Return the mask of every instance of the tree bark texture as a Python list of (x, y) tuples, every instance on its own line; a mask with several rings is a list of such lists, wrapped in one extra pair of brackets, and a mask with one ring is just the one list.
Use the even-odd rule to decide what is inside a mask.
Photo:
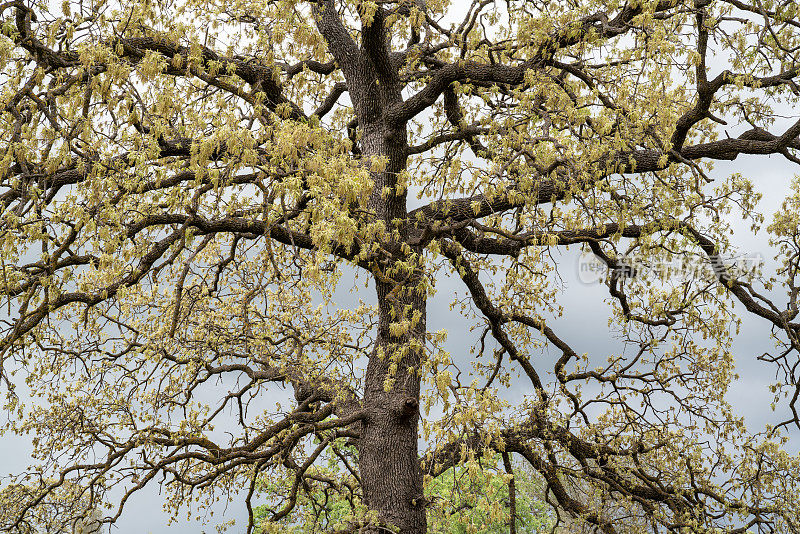
[[(328, 41), (335, 55), (340, 57), (358, 122), (360, 150), (366, 167), (377, 161), (386, 162), (383, 171), (372, 171), (373, 187), (368, 207), (386, 227), (385, 239), (380, 243), (381, 255), (386, 259), (374, 270), (379, 320), (375, 347), (370, 357), (365, 378), (363, 404), (367, 413), (362, 425), (358, 448), (364, 499), (369, 509), (377, 512), (380, 526), (374, 527), (374, 532), (385, 532), (390, 525), (404, 534), (424, 533), (427, 529), (423, 492), (423, 482), (418, 453), (418, 435), (420, 380), (418, 369), (425, 338), (425, 297), (417, 293), (415, 286), (421, 275), (416, 267), (412, 275), (399, 275), (395, 270), (396, 262), (415, 262), (404, 245), (407, 229), (396, 227), (395, 222), (407, 218), (405, 189), (397, 187), (400, 174), (406, 170), (408, 145), (405, 122), (389, 121), (388, 110), (402, 100), (397, 72), (391, 65), (389, 43), (382, 16), (377, 16), (372, 26), (365, 30), (360, 47), (355, 47), (337, 30), (335, 21), (326, 21), (323, 12), (319, 17), (321, 27), (334, 39)], [(413, 327), (400, 334), (392, 334), (390, 324), (403, 318), (414, 318)], [(344, 68), (345, 57), (349, 64)]]

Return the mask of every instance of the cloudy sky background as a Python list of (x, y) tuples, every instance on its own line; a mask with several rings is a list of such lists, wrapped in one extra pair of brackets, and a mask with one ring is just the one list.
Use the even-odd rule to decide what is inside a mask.
[[(600, 356), (619, 351), (619, 343), (609, 333), (607, 324), (610, 313), (606, 286), (585, 284), (578, 279), (578, 247), (572, 247), (570, 251), (558, 251), (555, 256), (560, 257), (559, 272), (565, 284), (560, 301), (565, 311), (564, 316), (551, 322), (555, 331), (580, 354), (585, 352)], [(770, 411), (772, 396), (767, 386), (775, 381), (775, 367), (757, 360), (758, 356), (774, 348), (769, 337), (770, 328), (766, 321), (754, 316), (743, 315), (744, 319), (740, 333), (734, 344), (739, 378), (731, 387), (728, 399), (744, 418), (752, 431), (761, 430), (766, 425), (786, 419), (786, 410)], [(202, 521), (186, 521), (185, 509), (176, 524), (167, 527), (170, 515), (162, 511), (163, 499), (156, 484), (132, 496), (121, 519), (110, 531), (119, 534), (184, 534), (215, 531), (214, 525), (234, 518), (239, 525), (246, 522), (246, 512), (242, 499), (214, 507), (214, 516), (205, 526)], [(718, 163), (710, 176), (722, 179), (736, 171), (751, 179), (764, 196), (760, 205), (768, 224), (787, 193), (793, 176), (800, 170), (780, 156), (763, 157), (740, 156), (736, 161)], [(439, 281), (437, 296), (429, 303), (428, 324), (431, 331), (446, 329), (450, 332), (447, 348), (457, 361), (467, 359), (476, 336), (464, 334), (464, 322), (459, 313), (448, 308), (455, 292), (465, 293), (460, 281), (453, 278)], [(0, 475), (20, 472), (30, 461), (30, 446), (26, 439), (6, 436), (0, 440)], [(767, 268), (774, 268), (773, 251), (769, 248), (765, 230), (753, 235), (747, 223), (739, 222), (734, 240), (741, 254), (759, 254), (767, 260)], [(789, 445), (794, 453), (800, 448), (800, 435), (795, 431)], [(348, 305), (357, 297), (342, 290), (342, 303)], [(374, 301), (372, 290), (364, 290), (357, 296)], [(524, 394), (526, 385), (520, 383), (518, 395)], [(277, 399), (264, 399), (265, 408)], [(744, 310), (740, 304), (733, 308), (741, 314)], [(775, 303), (782, 304), (785, 300), (781, 294)], [(241, 526), (232, 528), (231, 532), (241, 532)]]
[[(619, 344), (607, 330), (609, 311), (607, 288), (598, 284), (588, 285), (580, 281), (578, 275), (579, 252), (576, 246), (560, 253), (559, 272), (563, 279), (564, 289), (561, 298), (565, 311), (564, 316), (551, 322), (554, 330), (580, 354), (584, 352), (601, 357), (619, 350)], [(770, 407), (772, 397), (766, 387), (775, 381), (775, 368), (757, 360), (758, 356), (772, 349), (767, 321), (753, 316), (744, 316), (741, 332), (734, 345), (740, 379), (733, 384), (729, 396), (730, 401), (747, 422), (751, 430), (756, 431), (785, 418), (786, 411), (771, 412)], [(120, 521), (112, 528), (112, 532), (123, 534), (159, 533), (174, 534), (214, 532), (214, 526), (224, 520), (235, 519), (239, 525), (246, 521), (246, 511), (241, 500), (213, 507), (214, 517), (206, 524), (198, 520), (187, 521), (185, 510), (174, 525), (167, 526), (170, 515), (162, 511), (163, 500), (157, 485), (153, 484), (131, 498)], [(734, 162), (719, 164), (712, 175), (722, 178), (733, 171), (752, 178), (764, 196), (761, 206), (768, 218), (779, 208), (795, 170), (781, 157), (773, 156), (769, 158), (741, 157)], [(460, 280), (449, 278), (438, 283), (439, 292), (429, 305), (429, 330), (448, 329), (449, 335), (447, 347), (456, 360), (467, 360), (476, 335), (464, 333), (464, 320), (457, 311), (450, 311), (449, 305), (455, 292), (464, 293)], [(0, 444), (0, 474), (18, 472), (29, 463), (30, 445), (22, 438), (4, 437)], [(740, 225), (736, 240), (740, 253), (758, 253), (768, 259), (773, 256), (763, 230), (757, 235), (751, 234), (748, 225)], [(342, 289), (342, 303), (348, 305), (355, 297)], [(529, 386), (521, 383), (515, 394), (523, 395)], [(791, 451), (797, 451), (798, 439), (793, 439), (790, 445)], [(371, 289), (359, 292), (362, 298), (371, 297)], [(270, 405), (277, 399), (264, 399), (265, 408)], [(736, 310), (741, 313), (743, 308), (737, 305)]]

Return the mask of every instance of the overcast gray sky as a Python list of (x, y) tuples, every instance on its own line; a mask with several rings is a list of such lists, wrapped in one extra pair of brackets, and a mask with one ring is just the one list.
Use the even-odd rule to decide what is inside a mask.
[[(565, 283), (561, 301), (565, 310), (564, 317), (554, 321), (554, 328), (578, 353), (605, 354), (618, 351), (618, 342), (608, 333), (607, 324), (610, 307), (602, 303), (609, 297), (604, 286), (583, 284), (577, 277), (578, 250), (574, 248), (569, 252), (561, 252), (560, 273)], [(767, 322), (755, 316), (745, 316), (741, 332), (734, 344), (740, 378), (730, 389), (729, 400), (745, 418), (752, 431), (761, 430), (765, 424), (777, 422), (785, 418), (785, 412), (774, 413), (770, 409), (771, 395), (766, 387), (775, 380), (775, 369), (755, 358), (772, 349)], [(118, 534), (196, 534), (203, 531), (211, 533), (220, 522), (235, 519), (239, 525), (246, 521), (246, 511), (242, 500), (214, 507), (214, 517), (207, 523), (185, 520), (185, 509), (175, 524), (167, 526), (170, 515), (162, 511), (162, 499), (156, 484), (132, 496), (121, 519), (111, 530)], [(767, 217), (767, 224), (786, 194), (791, 180), (798, 168), (779, 156), (764, 157), (740, 156), (736, 161), (718, 163), (710, 176), (723, 178), (737, 171), (753, 180), (758, 191), (764, 194), (761, 204), (762, 211)], [(474, 337), (463, 332), (464, 323), (457, 311), (450, 311), (449, 306), (454, 291), (463, 291), (459, 281), (451, 279), (439, 284), (439, 294), (429, 303), (428, 320), (430, 330), (448, 329), (450, 333), (447, 348), (454, 355), (468, 356)], [(24, 438), (4, 437), (0, 443), (0, 474), (20, 472), (29, 462), (30, 446)], [(757, 236), (750, 233), (749, 224), (739, 224), (735, 241), (741, 253), (758, 253), (768, 260), (773, 256), (763, 230)], [(800, 443), (796, 431), (790, 446), (795, 453)], [(361, 292), (361, 298), (375, 298), (368, 292)], [(342, 291), (342, 299), (354, 299), (347, 293)], [(241, 532), (234, 526), (231, 532)]]
[[(609, 297), (603, 285), (585, 285), (577, 277), (577, 248), (561, 254), (560, 273), (565, 283), (562, 298), (566, 315), (552, 323), (559, 334), (579, 352), (602, 355), (618, 350), (618, 344), (608, 332), (607, 323), (609, 307), (602, 303)], [(745, 317), (742, 329), (735, 343), (738, 370), (741, 377), (731, 388), (729, 399), (745, 418), (752, 430), (760, 430), (765, 424), (778, 422), (786, 413), (773, 413), (768, 406), (772, 400), (766, 386), (774, 381), (775, 368), (756, 360), (757, 356), (772, 348), (766, 321), (756, 317)], [(224, 520), (236, 519), (239, 524), (247, 518), (242, 501), (234, 501), (225, 508), (222, 504), (214, 508), (214, 518), (205, 526), (199, 521), (186, 521), (184, 512), (176, 524), (166, 526), (170, 516), (161, 510), (163, 500), (154, 484), (131, 498), (121, 519), (112, 531), (120, 534), (162, 533), (169, 534), (197, 533), (202, 531), (213, 532), (215, 525)], [(774, 156), (770, 158), (740, 157), (737, 161), (718, 165), (712, 176), (722, 177), (733, 172), (739, 172), (752, 178), (764, 196), (761, 209), (769, 216), (779, 208), (795, 170), (784, 159)], [(439, 285), (439, 292), (429, 305), (429, 329), (434, 330), (445, 328), (449, 330), (448, 350), (458, 359), (468, 355), (475, 337), (462, 331), (464, 323), (457, 311), (449, 311), (449, 304), (455, 291), (463, 291), (458, 280), (448, 279)], [(0, 473), (18, 472), (29, 462), (29, 447), (24, 439), (5, 437), (0, 444)], [(768, 259), (772, 256), (763, 233), (754, 236), (743, 226), (736, 240), (742, 253), (759, 253)], [(354, 298), (343, 290), (342, 301)], [(795, 448), (799, 440), (793, 440), (791, 447)]]

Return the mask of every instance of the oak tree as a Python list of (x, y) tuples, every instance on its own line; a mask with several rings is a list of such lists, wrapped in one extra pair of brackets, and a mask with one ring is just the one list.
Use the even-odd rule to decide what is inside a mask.
[[(798, 425), (798, 287), (800, 200), (798, 182), (767, 229), (781, 264), (776, 277), (747, 276), (724, 259), (735, 251), (734, 220), (742, 217), (756, 230), (764, 221), (751, 177), (710, 175), (713, 161), (774, 154), (798, 164), (800, 121), (782, 115), (800, 96), (800, 20), (794, 0), (474, 0), (468, 4), (438, 0), (9, 0), (0, 2), (0, 301), (3, 312), (0, 362), (9, 415), (5, 430), (31, 436), (35, 460), (25, 471), (3, 481), (0, 524), (4, 530), (73, 529), (88, 517), (117, 522), (129, 497), (146, 486), (162, 485), (167, 507), (208, 506), (223, 498), (244, 501), (253, 527), (253, 505), (270, 503), (267, 522), (278, 527), (298, 503), (321, 493), (353, 504), (345, 530), (368, 532), (426, 533), (426, 487), (455, 466), (489, 473), (524, 461), (541, 476), (557, 525), (585, 523), (608, 534), (618, 532), (622, 515), (655, 532), (797, 532), (800, 527), (799, 459), (783, 448), (786, 428)], [(773, 325), (777, 349), (761, 357), (779, 373), (774, 390), (782, 410), (778, 423), (763, 432), (750, 431), (724, 397), (736, 374), (731, 344), (740, 314), (759, 316)], [(619, 346), (582, 355), (575, 347), (582, 326), (566, 331), (555, 318), (564, 313), (558, 252), (571, 244), (589, 252), (608, 266), (609, 335)], [(463, 315), (463, 333), (477, 327), (474, 351), (451, 356), (442, 333), (426, 328), (426, 307), (441, 281), (452, 277), (464, 290), (453, 306)], [(703, 268), (666, 275), (657, 266), (676, 261)], [(341, 469), (327, 472), (318, 464), (333, 454)], [(342, 452), (355, 446), (357, 462)]]

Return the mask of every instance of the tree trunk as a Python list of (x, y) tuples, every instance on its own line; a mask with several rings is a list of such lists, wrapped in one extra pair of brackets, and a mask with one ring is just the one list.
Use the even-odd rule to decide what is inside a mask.
[[(392, 227), (392, 222), (406, 218), (406, 193), (396, 190), (397, 177), (406, 167), (406, 135), (404, 129), (390, 131), (382, 122), (363, 126), (361, 143), (364, 155), (388, 158), (386, 171), (372, 175), (375, 182), (369, 206), (387, 226), (389, 235), (381, 246), (392, 257), (375, 277), (379, 312), (378, 332), (374, 350), (369, 359), (364, 384), (364, 406), (368, 414), (362, 424), (359, 446), (360, 469), (365, 503), (370, 510), (376, 511), (381, 522), (391, 524), (403, 534), (425, 533), (427, 529), (422, 475), (418, 455), (418, 439), (420, 376), (418, 371), (425, 340), (426, 326), (426, 297), (418, 294), (415, 287), (420, 279), (419, 268), (410, 276), (392, 272), (397, 261), (415, 261), (402, 252), (403, 230)], [(404, 318), (411, 320), (413, 325), (405, 332), (392, 334), (390, 324)], [(379, 528), (372, 532), (388, 532)], [(387, 196), (384, 187), (391, 191)]]
[[(360, 444), (360, 468), (366, 505), (372, 510), (377, 511), (381, 520), (392, 524), (403, 534), (426, 533), (426, 519), (423, 492), (423, 480), (418, 458), (418, 433), (420, 380), (418, 372), (420, 354), (418, 350), (408, 350), (398, 359), (397, 350), (408, 349), (408, 342), (416, 339), (422, 347), (425, 329), (425, 303), (423, 297), (407, 297), (392, 301), (391, 292), (397, 290), (391, 285), (379, 281), (377, 289), (380, 311), (379, 328), (376, 348), (370, 358), (365, 379), (364, 402), (368, 415), (362, 426)], [(415, 328), (406, 335), (395, 338), (389, 334), (390, 311), (393, 306), (401, 309), (407, 305), (422, 314)], [(397, 362), (396, 371), (390, 372), (393, 361)]]

